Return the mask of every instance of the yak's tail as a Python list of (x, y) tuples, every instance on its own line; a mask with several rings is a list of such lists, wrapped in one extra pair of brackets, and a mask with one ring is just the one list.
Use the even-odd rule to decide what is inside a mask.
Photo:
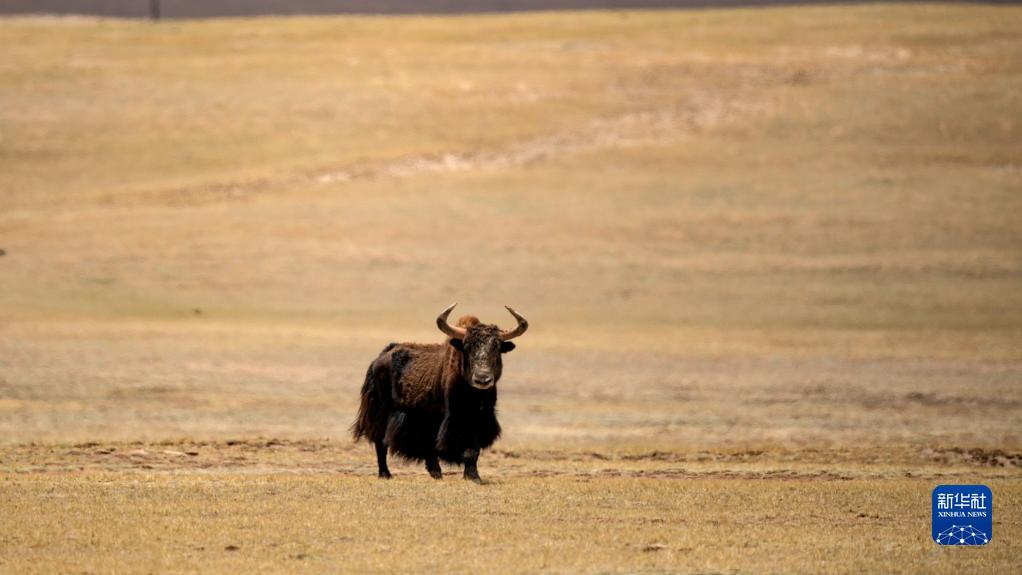
[(373, 431), (376, 426), (376, 421), (379, 409), (379, 402), (376, 396), (374, 381), (373, 365), (370, 365), (363, 385), (361, 390), (359, 411), (356, 419), (350, 428), (355, 442), (364, 437), (366, 437), (371, 440), (375, 439)]
[[(383, 440), (386, 431), (387, 407), (385, 395), (387, 391), (384, 387), (377, 384), (377, 364), (375, 360), (368, 368), (365, 380), (361, 390), (359, 411), (356, 419), (350, 429), (355, 442), (364, 437), (371, 441)], [(383, 354), (392, 349), (396, 344), (392, 343), (383, 350)]]

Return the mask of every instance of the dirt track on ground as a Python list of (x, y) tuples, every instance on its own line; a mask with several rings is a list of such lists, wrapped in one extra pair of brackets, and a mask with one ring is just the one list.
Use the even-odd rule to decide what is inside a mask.
[[(496, 448), (486, 451), (483, 464), (488, 480), (505, 480), (526, 477), (608, 478), (613, 477), (679, 479), (720, 479), (879, 480), (909, 477), (936, 480), (982, 476), (989, 479), (1018, 477), (1022, 462), (1022, 453), (997, 449), (921, 448), (910, 446), (886, 446), (882, 448), (839, 448), (798, 450), (789, 448), (680, 451), (639, 451), (633, 450), (555, 449), (541, 450)], [(336, 474), (350, 476), (375, 477), (375, 462), (368, 448), (341, 440), (240, 439), (219, 441), (97, 442), (70, 444), (24, 444), (0, 447), (0, 473), (84, 473), (127, 472), (131, 473), (286, 474)], [(420, 466), (399, 459), (392, 464), (398, 478), (409, 478), (424, 474)], [(448, 478), (457, 478), (461, 470), (454, 466), (448, 469)]]

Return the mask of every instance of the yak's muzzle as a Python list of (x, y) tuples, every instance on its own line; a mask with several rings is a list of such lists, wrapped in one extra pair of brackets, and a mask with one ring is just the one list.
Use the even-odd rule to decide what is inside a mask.
[(494, 386), (495, 382), (491, 375), (478, 375), (473, 377), (471, 382), (472, 386), (478, 389), (484, 390), (492, 388)]

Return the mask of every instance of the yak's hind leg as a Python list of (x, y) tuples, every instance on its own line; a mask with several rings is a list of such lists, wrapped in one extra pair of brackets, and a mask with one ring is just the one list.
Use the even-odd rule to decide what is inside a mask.
[(376, 440), (375, 445), (378, 467), (378, 477), (381, 479), (391, 479), (392, 477), (387, 465), (387, 447), (382, 440)]

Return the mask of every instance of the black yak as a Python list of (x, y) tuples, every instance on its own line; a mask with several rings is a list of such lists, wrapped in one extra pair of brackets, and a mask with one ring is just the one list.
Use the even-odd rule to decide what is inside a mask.
[(476, 465), (480, 450), (489, 447), (500, 435), (501, 429), (496, 417), (497, 384), (502, 372), (501, 354), (511, 351), (516, 345), (508, 340), (524, 334), (528, 327), (527, 320), (509, 307), (505, 308), (517, 319), (517, 327), (504, 331), (493, 325), (483, 324), (474, 316), (461, 317), (456, 327), (446, 321), (456, 304), (452, 304), (437, 317), (438, 328), (450, 337), (442, 344), (390, 343), (370, 365), (362, 389), (358, 416), (351, 429), (355, 440), (364, 437), (375, 444), (379, 478), (389, 479), (391, 475), (387, 465), (387, 452), (424, 462), (427, 470), (434, 479), (443, 478), (439, 461), (464, 464), (464, 479), (481, 482)]

